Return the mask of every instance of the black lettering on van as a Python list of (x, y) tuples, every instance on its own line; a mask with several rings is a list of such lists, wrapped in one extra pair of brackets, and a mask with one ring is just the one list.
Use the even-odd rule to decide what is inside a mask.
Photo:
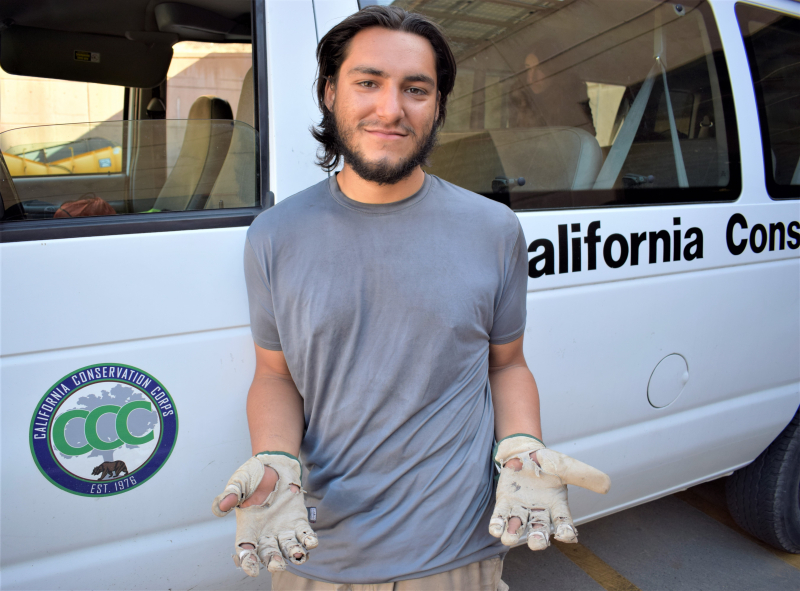
[[(572, 272), (581, 272), (581, 238), (579, 237), (573, 237), (571, 241), (572, 245)], [(570, 230), (574, 233), (580, 233), (581, 227), (579, 223), (573, 223)]]
[[(530, 243), (527, 251), (534, 254), (529, 261), (528, 275), (533, 278), (556, 274), (556, 258), (558, 258), (558, 274), (582, 272), (582, 251), (581, 237), (586, 245), (587, 259), (587, 270), (597, 270), (598, 245), (602, 242), (602, 256), (606, 266), (612, 269), (623, 267), (630, 259), (630, 267), (639, 265), (640, 255), (648, 257), (649, 264), (684, 260), (691, 261), (704, 258), (704, 235), (700, 227), (692, 227), (684, 231), (680, 226), (682, 218), (674, 216), (672, 233), (667, 228), (658, 231), (630, 232), (630, 242), (627, 234), (615, 233), (604, 239), (598, 231), (601, 227), (601, 220), (589, 222), (585, 235), (580, 237), (581, 224), (577, 223), (557, 225), (558, 238), (555, 242), (545, 238), (537, 239)], [(740, 254), (753, 239), (744, 238), (739, 244), (734, 243), (733, 232), (737, 225), (747, 228), (747, 222), (741, 214), (734, 214), (728, 224), (728, 246), (734, 254)], [(800, 235), (794, 228), (800, 229), (799, 223), (788, 231), (790, 238), (797, 237), (787, 243), (800, 245)], [(770, 230), (778, 237), (779, 244), (783, 241), (783, 234), (779, 228)], [(762, 227), (763, 233), (761, 243), (766, 244), (767, 231)], [(642, 255), (641, 246), (648, 242), (646, 254)]]
[(701, 228), (694, 227), (687, 230), (684, 238), (689, 239), (691, 235), (695, 238), (684, 246), (683, 258), (687, 261), (703, 258), (703, 234)]
[(649, 232), (649, 263), (652, 264), (657, 262), (658, 241), (661, 240), (663, 244), (662, 252), (663, 262), (670, 262), (670, 233), (666, 230), (662, 230), (658, 232)]
[(631, 233), (631, 241), (630, 245), (631, 253), (631, 266), (636, 266), (639, 262), (639, 246), (647, 240), (647, 235), (646, 231), (641, 233)]
[(559, 250), (559, 274), (568, 273), (569, 269), (568, 262), (569, 254), (568, 241), (567, 224), (558, 224)]
[[(611, 268), (618, 268), (625, 264), (627, 260), (629, 252), (628, 244), (624, 236), (620, 234), (613, 234), (607, 238), (604, 244), (603, 251), (604, 260), (607, 266)], [(620, 255), (618, 259), (614, 259), (612, 249), (615, 242), (619, 243), (620, 249)]]
[(787, 231), (788, 236), (787, 243), (788, 247), (793, 250), (800, 248), (800, 232), (797, 231), (800, 230), (800, 222), (796, 221), (792, 221), (788, 226)]
[[(546, 275), (550, 275), (554, 274), (554, 248), (552, 243), (546, 239), (539, 239), (532, 242), (528, 248), (528, 252), (536, 252), (541, 247), (545, 251), (541, 254), (536, 256), (529, 261), (529, 277), (536, 278)], [(541, 262), (544, 262), (540, 270), (537, 265)]]
[(587, 245), (588, 266), (588, 270), (596, 270), (596, 258), (597, 260), (596, 245), (602, 240), (596, 233), (601, 226), (600, 221), (594, 221), (589, 224), (586, 237), (585, 236), (584, 241)]
[(729, 220), (726, 232), (726, 241), (730, 253), (737, 256), (743, 253), (747, 246), (747, 238), (742, 239), (739, 243), (735, 243), (733, 235), (734, 229), (737, 225), (744, 229), (748, 229), (748, 225), (746, 219), (742, 214), (736, 213)]
[[(761, 253), (766, 248), (768, 239), (767, 238), (767, 230), (762, 224), (757, 224), (752, 227), (750, 234), (750, 248), (755, 253)], [(761, 235), (758, 244), (756, 241), (756, 234)]]
[(769, 227), (770, 228), (769, 241), (769, 250), (774, 252), (775, 248), (775, 240), (776, 230), (779, 235), (779, 243), (778, 241), (779, 250), (784, 250), (785, 246), (785, 228), (783, 223), (779, 222), (773, 224), (771, 223)]
[[(673, 260), (678, 262), (681, 258), (681, 233), (680, 229), (675, 229), (673, 232)], [(679, 226), (681, 222), (681, 217), (673, 217), (673, 225)]]

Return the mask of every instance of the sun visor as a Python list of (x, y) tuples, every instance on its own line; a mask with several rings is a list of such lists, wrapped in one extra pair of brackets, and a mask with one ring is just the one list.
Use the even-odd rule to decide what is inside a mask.
[(146, 43), (119, 37), (68, 32), (14, 25), (2, 31), (0, 35), (0, 65), (5, 72), (18, 75), (133, 87), (150, 88), (157, 86), (165, 79), (172, 57), (172, 46), (165, 42)]
[[(215, 42), (232, 41), (249, 41), (251, 37), (249, 21), (245, 23), (227, 19), (216, 13), (196, 6), (180, 3), (163, 3), (155, 6), (154, 12), (158, 26), (160, 32), (179, 34), (182, 40), (209, 41)], [(242, 15), (246, 18), (250, 15)]]

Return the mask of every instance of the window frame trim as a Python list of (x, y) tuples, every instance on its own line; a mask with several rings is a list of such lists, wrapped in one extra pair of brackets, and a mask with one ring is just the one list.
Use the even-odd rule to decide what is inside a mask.
[(789, 13), (783, 10), (739, 1), (734, 3), (734, 13), (747, 58), (749, 76), (756, 104), (761, 140), (765, 188), (770, 199), (777, 202), (796, 200), (800, 199), (800, 185), (781, 185), (776, 182), (772, 173), (772, 144), (770, 136), (764, 97), (762, 89), (756, 85), (754, 74), (760, 74), (752, 41), (750, 36), (745, 36), (744, 26), (752, 19), (747, 15), (739, 12), (752, 11), (762, 11), (796, 19), (800, 22), (800, 15)]

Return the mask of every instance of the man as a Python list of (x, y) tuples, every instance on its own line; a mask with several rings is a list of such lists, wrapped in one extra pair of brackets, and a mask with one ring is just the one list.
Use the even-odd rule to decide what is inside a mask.
[(509, 94), (509, 126), (515, 128), (565, 126), (583, 129), (594, 136), (595, 132), (586, 85), (571, 68), (564, 71), (552, 71), (553, 66), (547, 61), (543, 61), (539, 56), (553, 54), (553, 47), (559, 46), (555, 39), (538, 39), (536, 46), (529, 51), (524, 59), (523, 80), (517, 81), (516, 86)]
[[(278, 204), (260, 216), (249, 229), (245, 257), (252, 330), (256, 346), (256, 371), (246, 404), (254, 456), (238, 470), (212, 505), (220, 516), (237, 506), (236, 563), (252, 576), (259, 574), (259, 560), (273, 573), (273, 589), (346, 589), (380, 583), (382, 589), (498, 589), (505, 543), (510, 546), (528, 531), (531, 548), (549, 544), (551, 510), (557, 538), (576, 541), (559, 469), (605, 484), (602, 473), (542, 447), (538, 394), (522, 353), (527, 277), (527, 248), (517, 217), (506, 207), (425, 174), (420, 167), (434, 146), (455, 76), (455, 61), (439, 28), (422, 17), (391, 7), (369, 7), (338, 24), (320, 41), (318, 95), (324, 120), (314, 133), (323, 146), (319, 162), (330, 172), (344, 159), (342, 172)], [(493, 456), (502, 467), (493, 515)], [(501, 442), (492, 456), (493, 439)]]

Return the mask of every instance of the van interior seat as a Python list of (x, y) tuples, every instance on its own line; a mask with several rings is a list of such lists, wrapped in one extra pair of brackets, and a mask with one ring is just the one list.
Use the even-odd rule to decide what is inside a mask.
[(582, 129), (570, 127), (546, 127), (548, 128), (499, 130), (490, 132), (493, 141), (508, 177), (513, 178), (524, 177), (527, 183), (521, 190), (549, 191), (560, 190), (580, 190), (591, 189), (603, 164), (603, 156), (599, 144), (593, 135)]
[(233, 125), (220, 125), (219, 120), (233, 121), (233, 113), (228, 102), (220, 97), (204, 95), (197, 98), (192, 105), (188, 115), (183, 142), (177, 159), (153, 206), (154, 209), (165, 211), (177, 211), (197, 209), (203, 209), (222, 167), (230, 145)]
[(230, 143), (230, 148), (218, 176), (205, 205), (205, 209), (215, 209), (259, 206), (259, 201), (256, 189), (256, 141), (254, 128), (255, 118), (255, 109), (253, 79), (253, 72), (251, 67), (243, 80), (236, 116), (236, 120), (248, 125), (235, 125)]
[[(678, 179), (673, 148), (671, 140), (658, 141), (634, 142), (631, 146), (619, 176), (614, 184), (614, 188), (623, 188), (623, 175), (630, 174), (641, 176), (653, 176), (653, 181), (642, 186), (642, 191), (651, 188), (674, 188), (678, 186)], [(727, 186), (730, 174), (727, 159), (720, 161), (718, 144), (715, 137), (701, 139), (680, 139), (679, 143), (690, 187), (712, 187)]]
[(603, 163), (603, 154), (595, 137), (582, 129), (567, 127), (543, 127), (440, 134), (440, 144), (432, 158), (432, 166), (428, 168), (429, 172), (478, 193), (487, 194), (492, 192), (492, 181), (496, 178), (525, 178), (525, 186), (512, 188), (511, 192), (574, 190), (591, 189)]

